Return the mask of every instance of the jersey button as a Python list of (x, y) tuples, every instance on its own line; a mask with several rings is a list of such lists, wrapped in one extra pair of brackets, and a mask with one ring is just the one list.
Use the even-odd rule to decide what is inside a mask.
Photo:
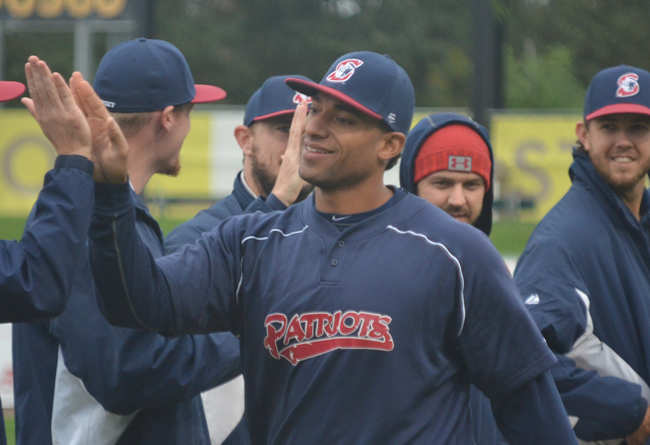
[(338, 265), (338, 261), (337, 259), (333, 259), (331, 263), (332, 266), (335, 267)]
[(345, 241), (341, 240), (338, 242), (338, 246), (340, 247), (344, 247), (345, 243)]

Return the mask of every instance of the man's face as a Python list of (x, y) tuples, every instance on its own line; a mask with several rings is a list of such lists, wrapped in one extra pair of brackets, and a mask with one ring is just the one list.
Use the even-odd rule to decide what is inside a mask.
[(303, 125), (303, 144), (299, 174), (306, 181), (324, 190), (343, 190), (353, 188), (377, 173), (383, 176), (384, 166), (378, 155), (381, 146), (385, 144), (386, 134), (379, 127), (376, 120), (345, 103), (329, 95), (318, 93), (312, 100), (311, 109)]
[[(250, 128), (253, 136), (250, 158), (253, 179), (257, 184), (263, 196), (268, 196), (271, 192), (275, 184), (280, 168), (282, 157), (287, 148), (293, 113), (274, 117), (253, 123)], [(310, 193), (314, 186), (309, 185), (304, 186), (296, 202), (303, 200)]]
[(593, 119), (586, 124), (579, 122), (576, 132), (585, 149), (588, 153), (594, 166), (604, 180), (620, 195), (624, 195), (638, 188), (643, 188), (645, 175), (650, 171), (650, 116), (638, 114), (612, 114)]
[(421, 197), (443, 210), (460, 222), (472, 224), (477, 220), (481, 213), (485, 191), (485, 183), (483, 178), (476, 173), (464, 172), (441, 171), (430, 174), (417, 183), (417, 194)]

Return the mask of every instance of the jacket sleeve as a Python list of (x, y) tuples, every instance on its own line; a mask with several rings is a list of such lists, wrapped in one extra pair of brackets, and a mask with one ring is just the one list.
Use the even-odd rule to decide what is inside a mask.
[(252, 201), (250, 205), (245, 209), (244, 213), (253, 213), (257, 211), (264, 213), (268, 213), (274, 211), (282, 211), (287, 209), (287, 206), (281, 201), (273, 194), (271, 193), (266, 199), (259, 197)]
[(178, 253), (155, 260), (137, 234), (135, 224), (135, 212), (128, 184), (118, 185), (96, 184), (96, 198), (90, 234), (90, 262), (99, 300), (100, 308), (111, 324), (125, 327), (142, 328), (176, 334), (194, 333), (198, 334), (230, 330), (237, 334), (236, 319), (239, 312), (235, 296), (240, 277), (239, 242), (234, 231), (241, 224), (223, 224), (213, 231), (203, 235), (197, 243), (184, 248)]
[(500, 430), (511, 445), (524, 444), (573, 445), (578, 443), (572, 431), (564, 408), (549, 372), (547, 371), (519, 388), (506, 394), (499, 398), (492, 400), (493, 413)]
[(54, 317), (63, 311), (82, 253), (86, 248), (85, 242), (89, 227), (94, 194), (92, 174), (94, 165), (85, 157), (71, 155), (57, 157), (54, 169), (46, 174), (43, 188), (34, 207), (32, 220), (26, 227), (20, 242), (1, 240), (0, 248), (0, 322), (25, 322)]
[(578, 272), (576, 264), (568, 249), (561, 240), (550, 237), (540, 237), (529, 244), (515, 271), (515, 281), (536, 324), (559, 361), (551, 370), (554, 379), (568, 414), (575, 422), (574, 431), (580, 439), (590, 441), (623, 438), (634, 432), (642, 422), (648, 404), (642, 396), (642, 385), (647, 386), (625, 361), (594, 335), (586, 287)]

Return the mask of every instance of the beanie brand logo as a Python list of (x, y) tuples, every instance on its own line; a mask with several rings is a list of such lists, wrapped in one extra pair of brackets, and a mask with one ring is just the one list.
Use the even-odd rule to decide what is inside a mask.
[(357, 68), (364, 64), (362, 60), (356, 59), (346, 59), (338, 64), (336, 68), (333, 72), (328, 75), (326, 79), (331, 82), (344, 82), (351, 78)]
[(293, 103), (299, 104), (304, 103), (309, 104), (312, 102), (312, 98), (306, 95), (299, 93), (296, 92), (293, 98)]
[(448, 163), (449, 161), (448, 167), (448, 171), (472, 172), (472, 157), (456, 156), (449, 156)]
[(633, 96), (639, 93), (640, 87), (638, 82), (639, 76), (634, 73), (628, 73), (619, 77), (617, 83), (619, 86), (616, 93), (616, 97), (628, 97)]
[(264, 345), (269, 351), (272, 357), (279, 360), (283, 357), (295, 366), (299, 362), (340, 349), (358, 349), (390, 351), (395, 347), (388, 326), (392, 320), (389, 316), (365, 312), (348, 311), (344, 313), (338, 311), (333, 314), (324, 312), (313, 312), (300, 315), (296, 314), (289, 320), (285, 314), (275, 313), (266, 316), (265, 325), (267, 334), (264, 340)]
[(104, 100), (102, 101), (106, 108), (114, 108), (116, 104), (117, 103), (113, 102)]

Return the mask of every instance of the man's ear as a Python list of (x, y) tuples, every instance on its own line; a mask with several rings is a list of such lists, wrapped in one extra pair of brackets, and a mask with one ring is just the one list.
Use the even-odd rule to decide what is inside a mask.
[(588, 137), (588, 125), (584, 122), (578, 122), (576, 126), (576, 134), (580, 142), (584, 148), (587, 153), (590, 149), (590, 143)]
[(174, 123), (175, 117), (172, 111), (174, 110), (174, 106), (168, 106), (162, 110), (160, 115), (158, 119), (160, 125), (164, 130), (169, 131)]
[(405, 143), (406, 137), (403, 133), (397, 132), (391, 132), (383, 135), (383, 140), (384, 142), (378, 153), (380, 160), (388, 162), (388, 161), (401, 153), (404, 147)]
[(254, 136), (252, 131), (249, 127), (242, 125), (238, 125), (234, 131), (234, 135), (245, 157), (250, 155), (252, 151), (253, 144), (253, 140)]

